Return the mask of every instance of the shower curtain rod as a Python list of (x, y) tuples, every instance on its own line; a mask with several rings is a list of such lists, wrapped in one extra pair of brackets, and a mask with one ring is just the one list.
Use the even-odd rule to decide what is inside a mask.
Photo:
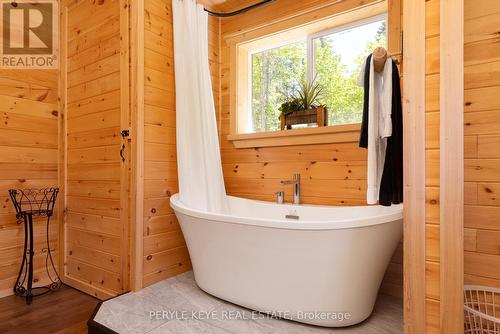
[(219, 13), (208, 10), (209, 9), (204, 9), (209, 15), (217, 17), (229, 17), (236, 16), (236, 15), (244, 13), (253, 9), (261, 6), (267, 3), (274, 1), (275, 0), (262, 0), (264, 1), (259, 2), (247, 7), (240, 9), (239, 10), (227, 13)]

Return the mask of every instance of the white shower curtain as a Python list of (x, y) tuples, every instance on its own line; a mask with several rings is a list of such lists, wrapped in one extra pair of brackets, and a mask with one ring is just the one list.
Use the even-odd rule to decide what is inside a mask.
[(225, 212), (227, 208), (226, 194), (223, 177), (212, 88), (208, 58), (208, 16), (201, 5), (197, 5), (195, 0), (172, 0), (173, 12), (174, 48), (176, 99), (176, 124), (179, 195), (180, 201), (185, 205), (191, 208), (205, 211), (218, 212)]

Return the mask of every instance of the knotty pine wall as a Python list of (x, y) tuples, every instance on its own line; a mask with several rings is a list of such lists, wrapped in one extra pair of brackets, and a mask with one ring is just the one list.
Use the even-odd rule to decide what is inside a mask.
[(125, 211), (121, 204), (122, 164), (119, 153), (121, 144), (121, 124), (122, 108), (120, 103), (122, 74), (120, 68), (120, 0), (105, 0), (100, 2), (88, 1), (76, 1), (69, 4), (66, 13), (66, 22), (61, 22), (61, 26), (67, 37), (65, 45), (66, 53), (64, 61), (66, 65), (61, 70), (66, 70), (65, 86), (67, 103), (66, 110), (66, 149), (67, 211), (65, 228), (66, 246), (64, 280), (72, 286), (100, 298), (107, 298), (127, 290), (127, 243), (122, 240), (128, 226), (126, 221), (121, 220), (121, 213)]
[[(144, 52), (145, 64), (145, 131), (144, 209), (143, 270), (144, 274), (143, 281), (145, 286), (191, 269), (189, 255), (177, 219), (169, 204), (169, 196), (178, 192), (176, 152), (174, 63), (173, 56), (173, 36), (171, 0), (146, 0), (145, 5), (145, 48)], [(209, 57), (216, 108), (218, 109), (219, 83), (219, 20), (209, 16)]]
[[(54, 70), (0, 70), (0, 111), (1, 115), (0, 130), (0, 287), (0, 297), (12, 294), (12, 289), (17, 276), (23, 253), (24, 229), (23, 224), (16, 224), (15, 213), (7, 191), (12, 188), (37, 188), (58, 186), (58, 73)], [(47, 282), (45, 270), (45, 255), (41, 252), (45, 245), (45, 219), (34, 221), (35, 255), (34, 259), (35, 265), (34, 280), (43, 283)], [(58, 218), (53, 217), (50, 232), (51, 247), (55, 260), (58, 255)]]
[(464, 125), (465, 159), (464, 163), (465, 183), (464, 235), (465, 239), (464, 269), (465, 273), (465, 284), (485, 285), (500, 288), (500, 121), (500, 2), (493, 0), (485, 0), (479, 1), (465, 0), (464, 71), (465, 104)]
[(426, 153), (426, 259), (426, 333), (440, 333), (440, 291), (440, 241), (439, 237), (440, 231), (439, 223), (440, 217), (439, 194), (440, 196), (439, 161), (440, 154), (439, 131), (440, 105), (439, 97), (440, 91), (439, 84), (440, 62), (439, 56), (440, 48), (440, 28), (439, 24), (440, 0), (428, 0), (426, 4), (426, 56), (425, 60), (426, 76), (426, 102), (425, 109), (426, 131), (426, 141), (425, 145)]
[[(289, 202), (293, 201), (291, 186), (282, 187), (280, 180), (290, 179), (294, 173), (300, 172), (302, 176), (301, 183), (301, 199), (302, 203), (335, 205), (366, 205), (366, 179), (367, 151), (358, 147), (357, 135), (353, 136), (353, 142), (291, 146), (236, 149), (227, 137), (230, 133), (230, 45), (226, 41), (226, 37), (268, 25), (277, 21), (285, 21), (298, 13), (315, 10), (315, 18), (319, 17), (326, 6), (324, 1), (310, 0), (298, 2), (294, 1), (278, 0), (271, 4), (233, 18), (225, 18), (221, 20), (221, 111), (218, 115), (221, 140), (221, 150), (225, 183), (228, 194), (241, 197), (271, 201), (276, 201), (275, 192), (285, 190), (285, 200)], [(391, 262), (382, 286), (382, 291), (401, 297), (403, 288), (402, 271), (402, 245), (399, 246)], [(388, 2), (389, 30), (389, 53), (397, 53), (401, 51), (400, 37), (401, 27), (401, 1), (392, 0)], [(339, 5), (346, 10), (365, 5), (367, 1), (349, 0)], [(225, 10), (233, 10), (241, 7), (227, 8), (227, 1)]]

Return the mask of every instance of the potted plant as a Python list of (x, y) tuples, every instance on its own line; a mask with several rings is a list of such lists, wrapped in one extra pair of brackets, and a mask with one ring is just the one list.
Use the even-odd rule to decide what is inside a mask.
[(299, 87), (294, 95), (287, 101), (283, 103), (279, 109), (281, 112), (280, 116), (281, 122), (281, 129), (291, 129), (292, 125), (303, 124), (310, 124), (315, 123), (319, 126), (325, 126), (328, 124), (327, 119), (327, 111), (325, 106), (320, 104), (318, 101), (323, 89), (321, 85), (317, 83), (316, 78), (310, 82), (305, 80), (299, 83)]

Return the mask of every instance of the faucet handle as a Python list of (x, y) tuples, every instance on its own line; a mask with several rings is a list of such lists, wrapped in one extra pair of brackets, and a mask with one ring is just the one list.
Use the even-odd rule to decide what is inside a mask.
[(274, 194), (277, 195), (277, 200), (278, 204), (283, 204), (284, 202), (284, 191), (279, 191)]

